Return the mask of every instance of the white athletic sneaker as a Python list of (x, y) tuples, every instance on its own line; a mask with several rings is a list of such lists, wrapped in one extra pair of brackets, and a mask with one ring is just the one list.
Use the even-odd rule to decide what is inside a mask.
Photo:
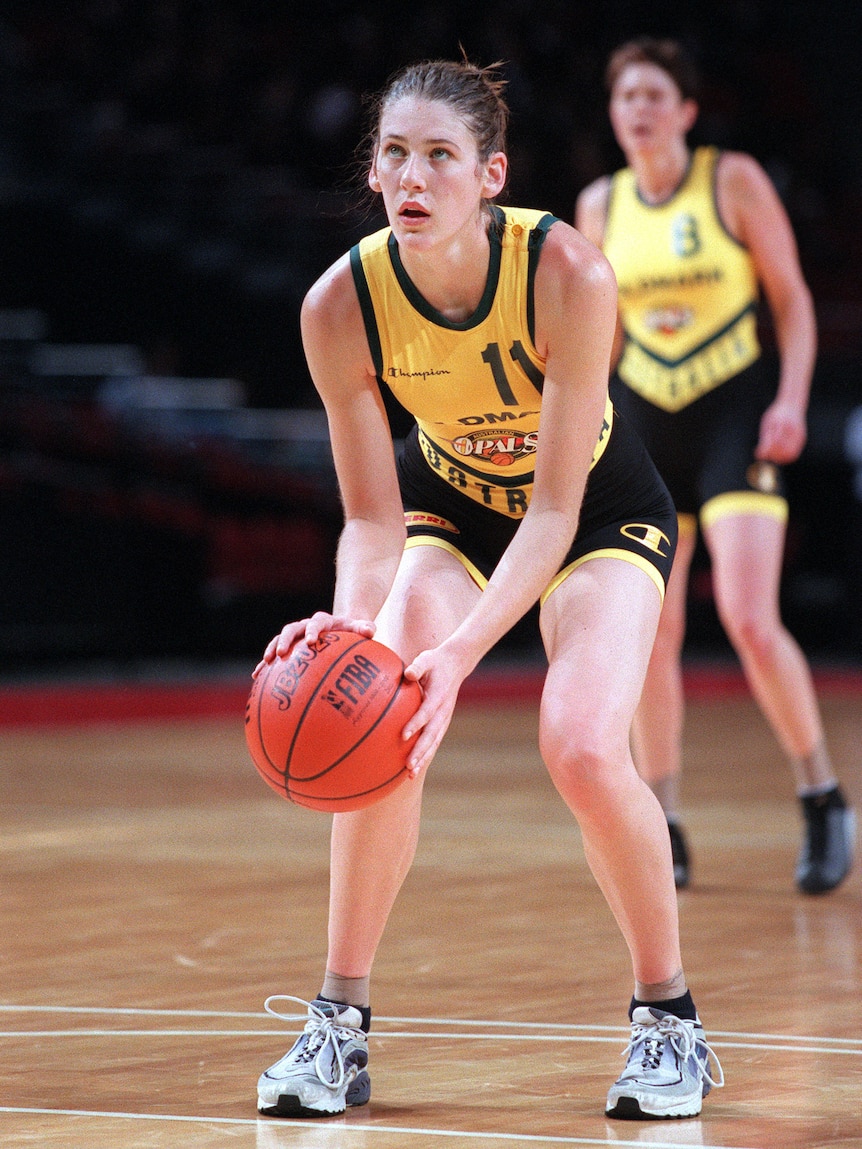
[(308, 1017), (303, 1033), (285, 1055), (261, 1075), (258, 1082), (258, 1112), (270, 1116), (327, 1116), (344, 1112), (346, 1107), (366, 1104), (370, 1097), (370, 1078), (366, 1069), (368, 1057), (367, 1036), (361, 1027), (362, 1015), (359, 1009), (317, 1000), (311, 1003), (288, 995), (274, 995), (265, 1002), (266, 1011), (282, 1020), (295, 1020), (295, 1016), (284, 1015), (271, 1008), (272, 1001), (294, 1001), (307, 1007)]
[[(627, 1119), (658, 1119), (695, 1117), (701, 1112), (702, 1100), (712, 1087), (724, 1085), (723, 1072), (716, 1056), (707, 1044), (701, 1023), (680, 1018), (654, 1007), (639, 1006), (633, 1012), (631, 1040), (623, 1055), (628, 1055), (626, 1068), (608, 1093), (606, 1116)], [(718, 1078), (714, 1078), (711, 1057), (715, 1062)]]

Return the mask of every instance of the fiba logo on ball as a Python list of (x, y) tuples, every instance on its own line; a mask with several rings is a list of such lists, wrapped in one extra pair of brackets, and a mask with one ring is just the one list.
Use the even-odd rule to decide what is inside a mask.
[(335, 710), (340, 712), (346, 717), (352, 716), (355, 708), (342, 697), (344, 696), (339, 696), (334, 690), (330, 690), (323, 695), (323, 700), (331, 706)]
[(357, 703), (377, 678), (380, 673), (380, 668), (366, 656), (358, 653), (353, 661), (347, 665), (336, 681), (335, 690), (341, 693), (348, 702)]
[(322, 699), (345, 717), (352, 717), (360, 703), (368, 691), (376, 682), (381, 673), (381, 668), (365, 655), (358, 654), (352, 662), (347, 665), (338, 677), (333, 688), (322, 694)]

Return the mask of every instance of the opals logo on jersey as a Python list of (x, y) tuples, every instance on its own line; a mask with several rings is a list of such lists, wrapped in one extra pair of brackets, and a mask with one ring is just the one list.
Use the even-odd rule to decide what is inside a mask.
[(483, 460), (499, 467), (509, 466), (519, 459), (535, 454), (537, 448), (538, 432), (523, 433), (515, 430), (505, 435), (486, 429), (461, 436), (453, 441), (453, 447), (459, 455)]
[(663, 335), (673, 335), (692, 324), (694, 317), (693, 309), (677, 306), (651, 310), (644, 315), (644, 322), (647, 328)]

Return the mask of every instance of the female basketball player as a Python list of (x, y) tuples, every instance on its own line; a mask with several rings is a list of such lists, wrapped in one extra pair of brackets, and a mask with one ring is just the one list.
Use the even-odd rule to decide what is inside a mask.
[[(621, 352), (611, 393), (617, 406), (638, 428), (680, 512), (680, 541), (634, 728), (635, 763), (662, 803), (671, 830), (677, 886), (689, 882), (688, 850), (677, 821), (683, 706), (680, 660), (684, 637), (687, 583), (699, 519), (711, 560), (717, 610), (756, 699), (791, 763), (807, 829), (795, 876), (799, 889), (811, 895), (828, 891), (845, 879), (852, 862), (853, 817), (836, 782), (807, 661), (779, 616), (779, 586), (787, 513), (779, 467), (797, 459), (806, 440), (806, 412), (816, 349), (815, 317), (789, 220), (767, 175), (751, 156), (708, 148), (689, 149), (686, 139), (698, 113), (692, 64), (676, 42), (642, 39), (624, 44), (611, 55), (607, 70), (611, 122), (629, 167), (586, 188), (577, 199), (576, 226), (605, 251), (620, 285)], [(760, 368), (755, 309), (761, 287), (772, 312), (780, 355), (779, 387), (770, 393)]]
[[(286, 625), (265, 651), (266, 662), (338, 625), (378, 639), (396, 649), (424, 690), (424, 702), (403, 733), (420, 732), (409, 762), (413, 777), (370, 809), (333, 816), (329, 948), (325, 975), (302, 1038), (259, 1079), (259, 1111), (284, 1116), (338, 1113), (369, 1098), (366, 1034), (370, 1023), (369, 975), (385, 923), (416, 851), (423, 778), (450, 722), (460, 685), (485, 654), (537, 601), (549, 666), (541, 706), (540, 750), (558, 790), (578, 820), (590, 866), (618, 922), (633, 962), (632, 1041), (628, 1067), (609, 1093), (607, 1112), (620, 1117), (693, 1116), (713, 1081), (707, 1047), (682, 970), (670, 846), (660, 805), (634, 768), (628, 743), (673, 555), (677, 519), (648, 454), (608, 404), (608, 372), (617, 308), (614, 276), (605, 257), (566, 223), (540, 211), (495, 207), (507, 177), (505, 135), (508, 112), (496, 74), (464, 62), (436, 61), (407, 68), (390, 82), (375, 108), (368, 174), (369, 187), (381, 196), (390, 226), (366, 238), (333, 265), (309, 291), (302, 309), (302, 331), (310, 371), (325, 405), (345, 515), (332, 610)], [(397, 462), (381, 395), (385, 383), (417, 421)]]

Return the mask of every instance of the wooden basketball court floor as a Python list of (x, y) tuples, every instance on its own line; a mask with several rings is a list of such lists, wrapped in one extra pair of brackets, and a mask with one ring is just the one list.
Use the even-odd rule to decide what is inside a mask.
[[(281, 802), (254, 773), (245, 749), (240, 693), (235, 711), (95, 722), (88, 706), (58, 722), (0, 727), (2, 805), (0, 843), (0, 1145), (71, 1149), (166, 1146), (172, 1149), (504, 1149), (510, 1146), (711, 1146), (717, 1149), (835, 1149), (862, 1145), (862, 866), (832, 895), (806, 899), (792, 885), (801, 828), (788, 771), (745, 690), (701, 692), (690, 701), (684, 806), (694, 857), (693, 885), (678, 896), (688, 977), (728, 1084), (707, 1097), (701, 1119), (673, 1122), (612, 1122), (602, 1115), (606, 1090), (622, 1068), (631, 980), (624, 945), (585, 865), (576, 826), (552, 789), (536, 752), (537, 692), (518, 688), (497, 698), (467, 693), (429, 778), (420, 851), (390, 922), (375, 971), (371, 1103), (328, 1121), (280, 1121), (256, 1116), (257, 1074), (285, 1051), (302, 1024), (271, 1019), (261, 1005), (271, 992), (311, 997), (319, 987), (325, 928), (328, 817)], [(862, 697), (857, 682), (822, 693), (829, 738), (847, 792), (862, 806)]]

